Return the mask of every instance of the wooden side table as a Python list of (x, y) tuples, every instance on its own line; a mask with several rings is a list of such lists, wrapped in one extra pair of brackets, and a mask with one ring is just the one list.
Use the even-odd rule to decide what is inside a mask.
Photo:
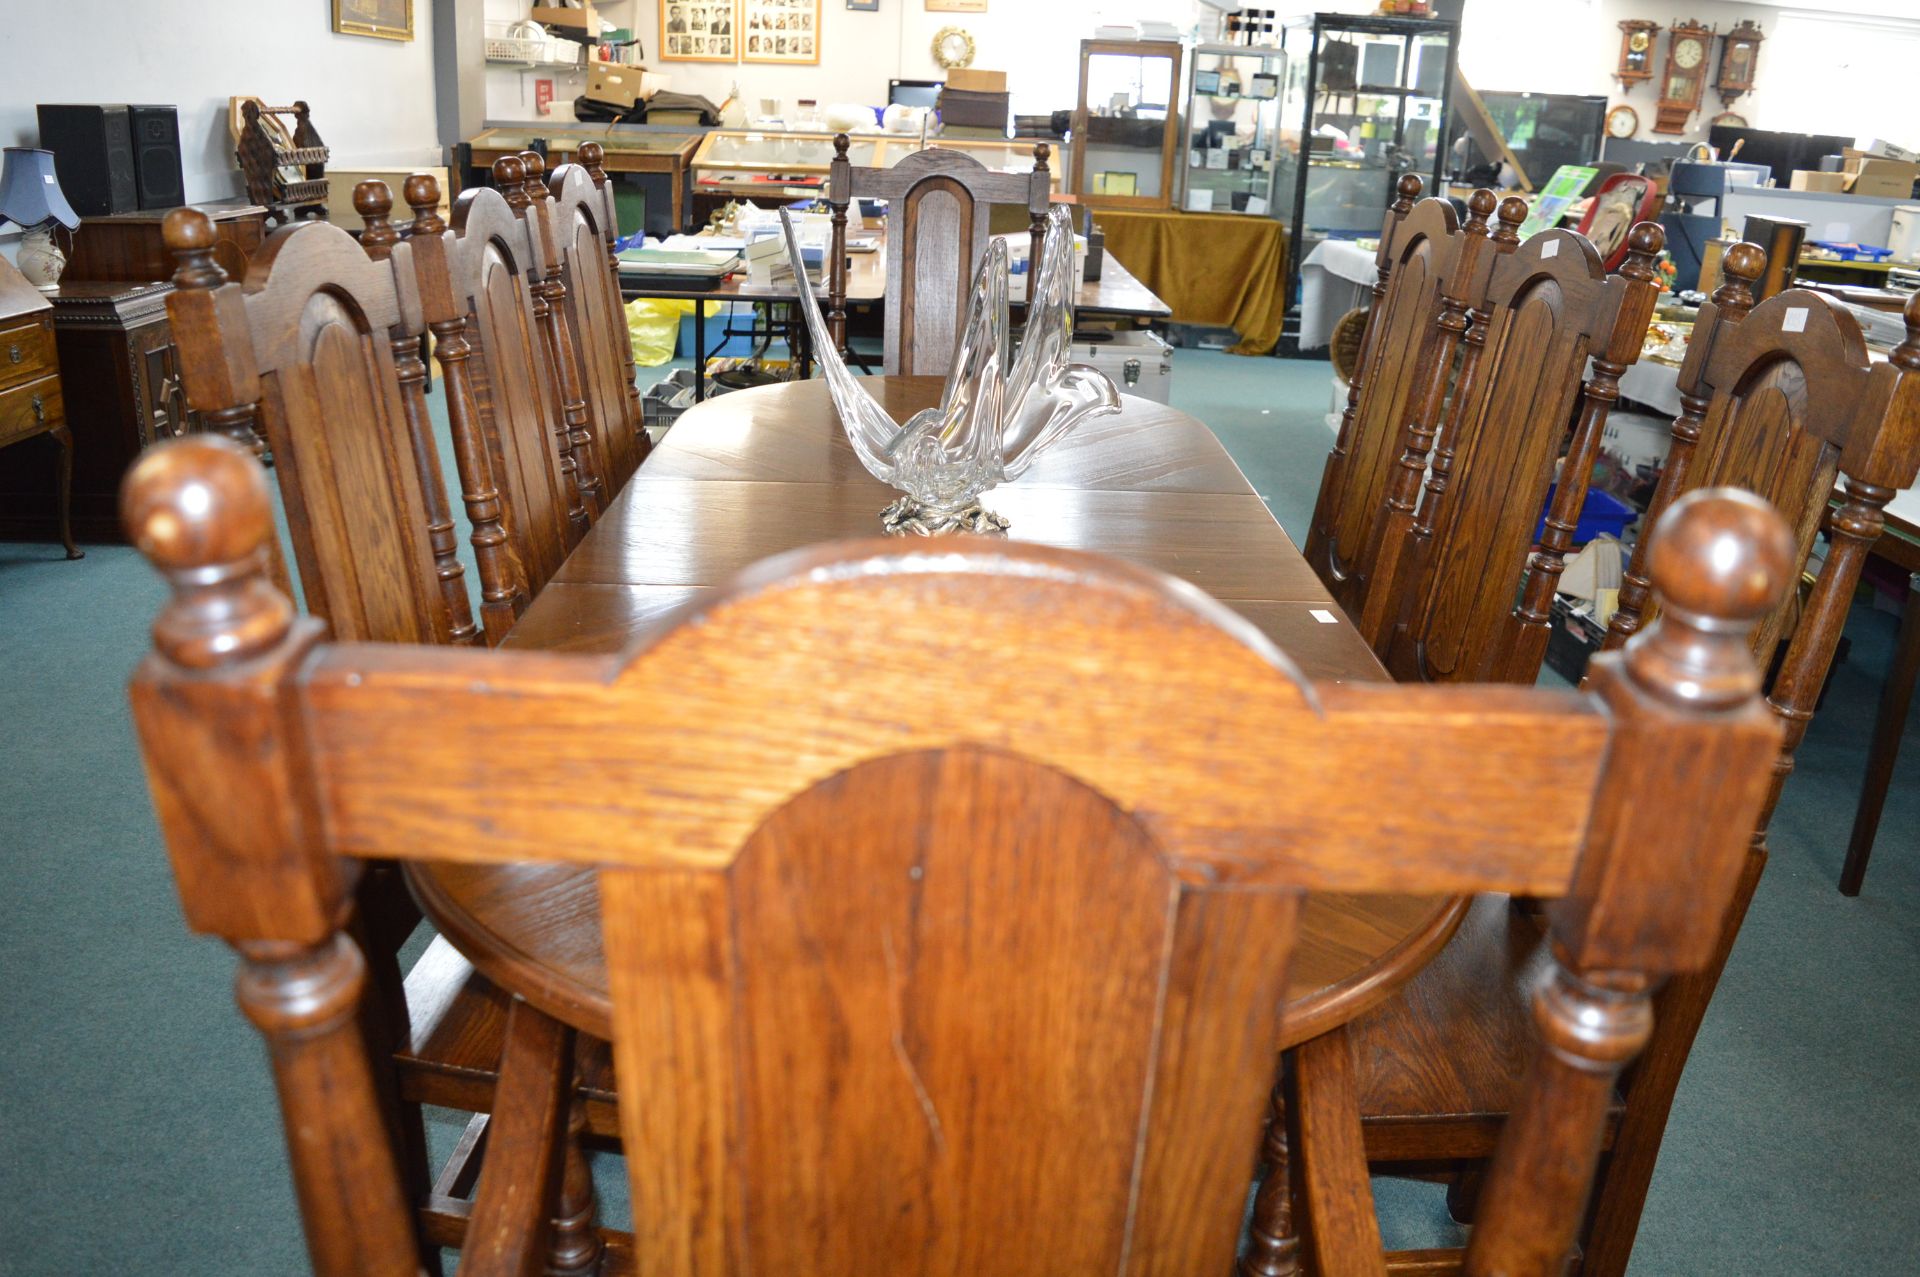
[(55, 351), (51, 301), (23, 277), (13, 265), (0, 258), (0, 448), (7, 449), (43, 434), (51, 436), (60, 449), (53, 481), (59, 532), (69, 560), (84, 557), (73, 538), (70, 518), (73, 441), (66, 424), (61, 379)]

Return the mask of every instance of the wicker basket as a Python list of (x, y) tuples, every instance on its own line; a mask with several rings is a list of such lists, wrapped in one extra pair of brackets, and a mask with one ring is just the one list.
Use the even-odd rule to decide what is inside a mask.
[(1330, 357), (1335, 373), (1344, 381), (1351, 383), (1358, 363), (1369, 312), (1366, 308), (1357, 308), (1347, 312), (1336, 322), (1330, 339)]

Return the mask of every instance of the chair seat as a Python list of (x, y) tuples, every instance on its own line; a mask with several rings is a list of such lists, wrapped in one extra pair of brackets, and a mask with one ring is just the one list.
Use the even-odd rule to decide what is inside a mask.
[[(436, 937), (406, 977), (405, 987), (412, 1032), (411, 1049), (395, 1054), (402, 1099), (476, 1114), (490, 1112), (506, 1030), (510, 995), (481, 975), (444, 937)], [(610, 1044), (582, 1035), (578, 1040), (578, 1061), (589, 1134), (618, 1140), (617, 1100)]]
[[(1503, 895), (1476, 897), (1454, 937), (1432, 962), (1386, 1001), (1350, 1024), (1367, 1157), (1372, 1161), (1433, 1161), (1491, 1156), (1519, 1088), (1534, 1032), (1527, 998), (1547, 962), (1541, 920)], [(1607, 1124), (1603, 1147), (1610, 1147), (1622, 1106), (1616, 1099)]]

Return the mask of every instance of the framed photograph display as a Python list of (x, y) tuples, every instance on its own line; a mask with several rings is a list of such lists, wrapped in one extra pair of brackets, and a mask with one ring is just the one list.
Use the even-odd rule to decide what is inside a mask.
[(879, 8), (879, 0), (846, 0), (846, 6), (849, 10), (865, 12), (877, 12)]
[(988, 0), (925, 0), (924, 7), (926, 12), (983, 13), (988, 9)]
[(662, 0), (659, 11), (661, 29), (657, 48), (661, 61), (699, 61), (732, 63), (739, 60), (740, 45), (739, 36), (740, 19), (734, 0)]
[(409, 41), (413, 38), (413, 0), (332, 0), (332, 30), (336, 33)]
[(816, 64), (820, 61), (820, 0), (740, 0), (741, 61), (753, 63)]

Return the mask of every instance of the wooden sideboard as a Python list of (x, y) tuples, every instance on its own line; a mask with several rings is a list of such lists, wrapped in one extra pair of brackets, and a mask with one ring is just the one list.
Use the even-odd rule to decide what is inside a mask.
[[(68, 559), (83, 557), (73, 538), (69, 516), (73, 444), (65, 419), (60, 370), (56, 359), (51, 303), (10, 263), (0, 258), (0, 450), (0, 471), (11, 471), (11, 463), (37, 452), (46, 453), (46, 467), (23, 467), (43, 476), (45, 490), (38, 493), (51, 507)], [(52, 444), (19, 447), (46, 435)], [(0, 499), (0, 510), (13, 504)]]
[[(146, 445), (194, 429), (184, 402), (165, 303), (174, 266), (160, 235), (166, 209), (84, 218), (58, 292), (49, 296), (51, 333), (65, 394), (65, 420), (73, 436), (71, 524), (87, 540), (124, 541), (118, 513), (118, 489), (124, 472)], [(50, 450), (19, 449), (0, 457), (0, 537), (38, 538), (50, 535), (61, 515), (54, 498), (59, 460)], [(197, 204), (214, 221), (216, 262), (237, 279), (266, 235), (266, 209), (245, 203)]]

